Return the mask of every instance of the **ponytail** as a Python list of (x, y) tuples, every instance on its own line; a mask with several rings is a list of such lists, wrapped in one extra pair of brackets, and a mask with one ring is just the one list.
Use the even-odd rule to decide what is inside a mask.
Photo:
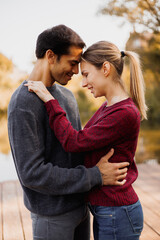
[(142, 118), (142, 120), (145, 119), (147, 119), (147, 114), (146, 112), (148, 108), (147, 107), (145, 103), (145, 99), (144, 92), (145, 90), (144, 81), (141, 69), (140, 62), (138, 54), (135, 53), (131, 51), (124, 51), (125, 56), (126, 56), (129, 58), (130, 62), (130, 93), (131, 97), (138, 108), (141, 114)]

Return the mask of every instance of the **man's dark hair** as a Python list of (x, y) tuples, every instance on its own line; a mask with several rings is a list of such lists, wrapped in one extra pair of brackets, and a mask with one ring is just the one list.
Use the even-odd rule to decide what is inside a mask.
[(78, 34), (75, 32), (70, 28), (64, 25), (58, 25), (54, 27), (46, 30), (41, 33), (38, 37), (37, 40), (36, 49), (35, 53), (37, 58), (43, 58), (47, 50), (52, 50), (57, 56), (58, 54), (58, 59), (60, 59), (61, 55), (65, 55), (69, 54), (69, 49), (71, 46), (75, 46), (80, 48), (84, 48), (85, 44)]

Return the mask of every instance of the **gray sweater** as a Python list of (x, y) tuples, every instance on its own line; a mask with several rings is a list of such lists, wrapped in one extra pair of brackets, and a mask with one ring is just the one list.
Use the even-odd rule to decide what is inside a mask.
[[(65, 213), (78, 207), (84, 203), (84, 192), (88, 191), (93, 187), (97, 185), (101, 185), (102, 181), (100, 173), (97, 167), (86, 169), (83, 165), (83, 156), (80, 154), (76, 154), (66, 153), (55, 136), (49, 125), (49, 119), (43, 102), (33, 93), (28, 92), (28, 88), (24, 86), (24, 81), (17, 89), (12, 96), (8, 110), (8, 130), (11, 149), (18, 176), (23, 189), (25, 206), (32, 212), (42, 215), (51, 216)], [(59, 102), (62, 107), (67, 113), (67, 117), (72, 124), (73, 127), (77, 130), (81, 129), (79, 115), (76, 101), (72, 93), (66, 88), (54, 83), (53, 87), (47, 88), (50, 92)]]

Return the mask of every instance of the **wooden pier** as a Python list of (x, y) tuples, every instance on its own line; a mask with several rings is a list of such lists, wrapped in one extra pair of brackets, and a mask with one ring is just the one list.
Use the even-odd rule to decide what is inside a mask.
[[(11, 181), (7, 182), (0, 183), (0, 240), (32, 240), (32, 232), (30, 214), (28, 210), (24, 207), (23, 202), (22, 195), (22, 191), (18, 181)], [(138, 167), (139, 171), (139, 175), (138, 180), (134, 183), (134, 187), (139, 196), (141, 202), (143, 207), (144, 215), (144, 229), (140, 240), (160, 240), (160, 165), (139, 164)], [(93, 236), (91, 233), (91, 240), (93, 240)]]

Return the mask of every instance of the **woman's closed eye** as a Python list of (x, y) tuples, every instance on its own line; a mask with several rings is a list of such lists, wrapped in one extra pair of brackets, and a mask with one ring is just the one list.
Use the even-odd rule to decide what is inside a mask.
[(82, 76), (86, 78), (88, 77), (88, 73), (82, 73)]

